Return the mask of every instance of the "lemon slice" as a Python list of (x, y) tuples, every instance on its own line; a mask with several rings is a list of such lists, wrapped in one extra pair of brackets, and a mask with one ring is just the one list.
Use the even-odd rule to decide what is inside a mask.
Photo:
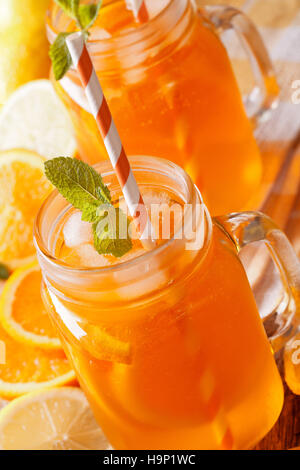
[(106, 450), (111, 448), (101, 429), (97, 424), (84, 394), (80, 389), (73, 387), (65, 387), (46, 390), (38, 392), (34, 392), (13, 401), (0, 411), (0, 449), (5, 450)]
[(72, 123), (66, 109), (57, 96), (50, 81), (44, 79), (29, 82), (19, 88), (12, 94), (3, 107), (0, 113), (0, 150), (5, 150), (13, 148), (22, 148), (34, 151), (48, 159), (58, 156), (74, 156), (76, 149)]
[(11, 93), (19, 86), (31, 80), (49, 77), (50, 61), (48, 53), (49, 45), (47, 39), (45, 27), (45, 17), (47, 9), (49, 6), (49, 0), (4, 0), (0, 0), (0, 48), (1, 52), (0, 65), (0, 106), (4, 103)]
[(11, 399), (33, 391), (64, 385), (71, 384), (75, 381), (75, 374), (62, 350), (47, 350), (31, 346), (26, 343), (17, 341), (6, 332), (0, 323), (0, 339), (1, 351), (0, 374), (0, 397)]
[(0, 410), (5, 407), (8, 403), (8, 401), (6, 400), (0, 399)]

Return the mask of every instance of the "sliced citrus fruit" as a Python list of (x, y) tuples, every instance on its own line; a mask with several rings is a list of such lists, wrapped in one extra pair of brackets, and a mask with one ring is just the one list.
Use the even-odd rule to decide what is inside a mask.
[(47, 349), (61, 349), (61, 343), (57, 336), (43, 303), (40, 290), (42, 277), (38, 263), (34, 262), (26, 266), (15, 271), (6, 283), (0, 298), (0, 321), (8, 334), (17, 340), (32, 345)]
[(34, 220), (40, 206), (44, 199), (51, 191), (52, 187), (44, 174), (44, 158), (33, 152), (26, 150), (17, 149), (8, 151), (0, 152), (0, 262), (7, 264), (12, 269), (13, 269), (30, 261), (35, 258), (35, 252), (32, 233)]
[(72, 123), (66, 109), (57, 96), (50, 81), (48, 80), (36, 80), (25, 84), (16, 90), (5, 103), (0, 113), (0, 150), (4, 150), (14, 148), (24, 148), (34, 151), (47, 158), (52, 158), (56, 156), (74, 156), (76, 149)]
[(0, 449), (5, 450), (106, 450), (111, 448), (101, 429), (97, 424), (84, 394), (79, 388), (62, 387), (32, 393), (13, 401), (0, 411)]
[[(132, 363), (132, 348), (130, 343), (121, 339), (114, 335), (114, 331), (110, 331), (106, 328), (86, 322), (72, 312), (68, 311), (58, 298), (50, 294), (48, 290), (43, 292), (47, 304), (51, 310), (53, 318), (59, 329), (67, 339), (71, 343), (89, 352), (91, 356), (103, 361), (107, 361), (128, 364)], [(126, 334), (126, 328), (123, 332)]]
[(94, 325), (86, 324), (83, 328), (87, 335), (81, 338), (81, 342), (84, 348), (89, 351), (90, 354), (97, 359), (125, 364), (130, 364), (132, 360), (132, 352), (130, 343), (119, 340), (118, 338), (111, 335), (109, 333)]
[(48, 43), (45, 28), (45, 19), (46, 11), (49, 5), (49, 0), (24, 0), (21, 2), (18, 0), (0, 0), (0, 48), (1, 52), (0, 63), (0, 105), (4, 103), (8, 97), (17, 87), (30, 80), (49, 76), (50, 61), (48, 54)]
[(67, 358), (62, 350), (47, 350), (36, 347), (17, 341), (8, 334), (4, 328), (0, 325), (0, 343), (5, 350), (5, 360), (0, 362), (0, 396), (4, 398), (13, 398), (38, 389), (48, 388), (52, 386), (60, 386), (71, 382), (75, 379), (75, 375), (69, 364)]
[(7, 400), (0, 399), (0, 410), (9, 403)]

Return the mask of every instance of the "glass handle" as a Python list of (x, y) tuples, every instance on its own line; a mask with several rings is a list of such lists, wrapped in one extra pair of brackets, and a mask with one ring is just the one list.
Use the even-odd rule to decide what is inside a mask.
[(275, 352), (279, 350), (293, 337), (300, 325), (300, 263), (292, 246), (285, 235), (275, 224), (269, 217), (259, 212), (242, 212), (214, 218), (214, 222), (229, 236), (234, 243), (238, 252), (245, 246), (255, 242), (263, 241), (267, 247), (274, 262), (278, 268), (285, 293), (285, 297), (276, 309), (276, 315), (274, 315), (274, 333), (269, 338), (274, 351)]
[(255, 84), (251, 92), (245, 98), (245, 106), (248, 116), (256, 127), (259, 122), (269, 119), (270, 111), (276, 107), (278, 103), (279, 89), (271, 60), (268, 53), (261, 36), (254, 24), (247, 16), (238, 9), (228, 6), (206, 6), (199, 9), (202, 15), (212, 23), (219, 34), (221, 34), (225, 31), (230, 30), (234, 30), (238, 37), (249, 58), (255, 79)]

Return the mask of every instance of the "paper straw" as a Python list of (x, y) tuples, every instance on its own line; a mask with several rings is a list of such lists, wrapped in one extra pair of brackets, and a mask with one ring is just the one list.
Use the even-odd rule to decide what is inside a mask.
[(119, 181), (123, 194), (131, 215), (135, 221), (140, 238), (143, 245), (146, 249), (152, 249), (156, 245), (153, 239), (153, 229), (143, 199), (132, 171), (118, 132), (109, 109), (89, 54), (82, 34), (79, 32), (68, 36), (66, 40), (69, 51), (74, 65), (77, 69), (88, 101), (93, 115), (96, 121), (101, 134), (108, 154)]
[[(155, 247), (155, 242), (148, 236), (154, 232), (144, 203), (124, 149), (105, 98), (82, 35), (81, 33), (75, 33), (67, 37), (66, 42), (72, 58), (73, 64), (77, 69), (82, 82), (83, 87), (93, 115), (97, 123), (110, 159), (115, 170), (126, 202), (130, 212), (137, 225), (138, 230), (141, 235), (141, 240), (146, 249), (150, 249)], [(202, 398), (207, 408), (208, 418), (211, 422), (213, 428), (221, 448), (226, 449), (232, 449), (234, 445), (233, 436), (220, 402), (216, 393), (216, 389), (210, 374), (204, 374), (203, 380), (200, 387)], [(142, 3), (138, 1), (135, 3)]]
[(131, 6), (133, 12), (135, 17), (138, 22), (143, 23), (147, 22), (149, 19), (149, 14), (147, 8), (145, 4), (145, 0), (127, 0)]

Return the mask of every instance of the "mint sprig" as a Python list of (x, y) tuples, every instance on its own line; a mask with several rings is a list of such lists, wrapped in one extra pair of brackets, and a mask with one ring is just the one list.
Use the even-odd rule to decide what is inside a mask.
[(129, 221), (127, 215), (119, 208), (115, 208), (112, 206), (107, 206), (103, 211), (98, 221), (93, 224), (94, 246), (98, 253), (103, 254), (110, 253), (117, 257), (119, 257), (128, 252), (132, 247), (132, 241), (128, 235), (129, 227)]
[(82, 29), (86, 31), (93, 25), (97, 18), (102, 4), (102, 0), (95, 4), (81, 5), (79, 6), (77, 15), (77, 19)]
[(79, 0), (55, 0), (56, 2), (62, 9), (66, 14), (74, 19), (76, 19), (79, 6)]
[[(92, 4), (80, 4), (79, 0), (55, 0), (56, 2), (66, 14), (76, 21), (78, 28), (76, 31), (81, 31), (86, 40), (89, 34), (89, 28), (93, 25), (97, 18), (102, 4), (102, 0)], [(72, 64), (72, 60), (66, 42), (66, 38), (71, 32), (60, 32), (57, 36), (51, 47), (50, 45), (49, 55), (52, 62), (54, 75), (56, 80), (60, 80), (68, 71)]]
[(72, 64), (72, 59), (67, 46), (66, 41), (66, 37), (71, 33), (59, 33), (56, 39), (50, 48), (49, 55), (51, 59), (53, 68), (53, 72), (56, 80), (60, 80), (68, 71)]
[(67, 157), (58, 157), (45, 162), (45, 174), (50, 181), (58, 190), (66, 200), (82, 213), (82, 220), (93, 224), (94, 248), (101, 254), (111, 254), (117, 257), (121, 257), (132, 248), (132, 242), (128, 234), (129, 221), (125, 213), (112, 205), (110, 192), (108, 188), (104, 183), (100, 174), (96, 172), (94, 168), (79, 160)]

